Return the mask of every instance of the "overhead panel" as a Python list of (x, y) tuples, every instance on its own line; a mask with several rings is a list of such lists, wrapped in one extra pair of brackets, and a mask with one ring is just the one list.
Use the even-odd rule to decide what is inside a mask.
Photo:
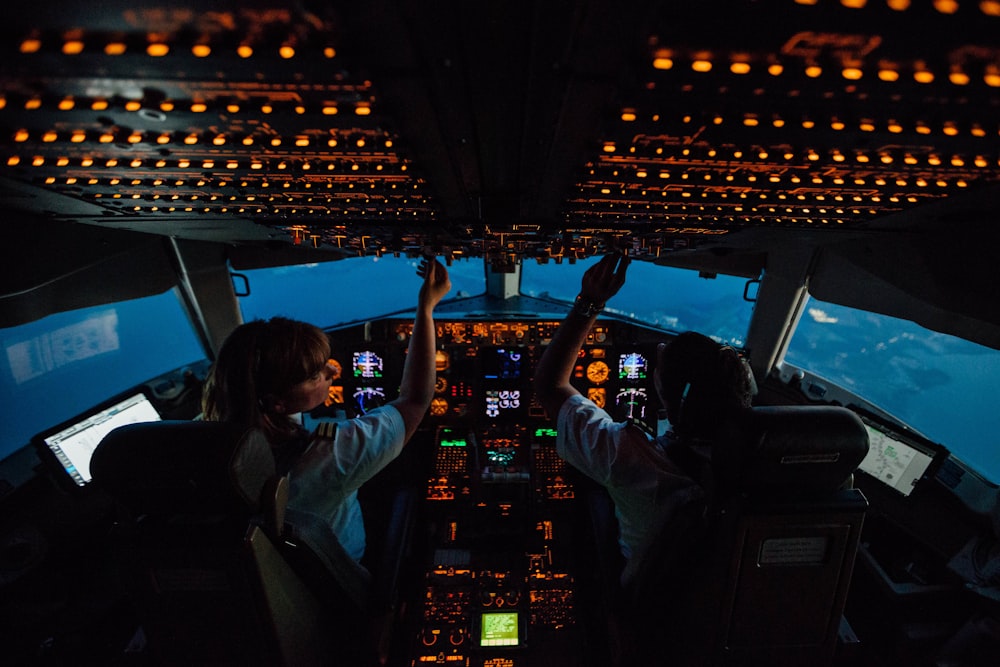
[(859, 233), (899, 231), (901, 215), (998, 183), (1000, 172), (1000, 2), (812, 0), (590, 3), (517, 1), (479, 9), (464, 3), (277, 3), (103, 2), (98, 5), (42, 0), (10, 9), (0, 45), (0, 202), (43, 217), (198, 239), (277, 243), (328, 250), (336, 256), (390, 253), (486, 256), (502, 268), (523, 257), (555, 262), (626, 247), (639, 259), (659, 259), (680, 249), (741, 245), (742, 232)]
[(769, 3), (729, 2), (663, 3), (636, 61), (637, 83), (623, 96), (610, 127), (592, 156), (563, 217), (567, 224), (586, 226), (659, 222), (663, 228), (718, 235), (749, 226), (783, 226), (830, 229), (858, 227), (997, 180), (1000, 139), (1000, 2), (852, 2), (790, 1)]

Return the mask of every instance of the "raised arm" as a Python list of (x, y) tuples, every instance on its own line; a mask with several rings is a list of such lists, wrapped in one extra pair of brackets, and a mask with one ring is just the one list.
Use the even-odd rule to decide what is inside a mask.
[(424, 280), (419, 293), (415, 319), (402, 374), (399, 397), (390, 403), (401, 413), (404, 421), (407, 441), (413, 435), (423, 418), (433, 397), (436, 377), (436, 333), (432, 310), (450, 290), (451, 282), (446, 268), (437, 259), (426, 259), (421, 262), (418, 272)]
[(624, 254), (609, 254), (587, 270), (583, 276), (581, 290), (572, 309), (558, 329), (539, 361), (534, 377), (534, 392), (550, 418), (556, 418), (559, 410), (566, 399), (579, 393), (570, 383), (571, 374), (582, 346), (598, 314), (604, 307), (606, 301), (616, 294), (624, 283), (629, 260)]

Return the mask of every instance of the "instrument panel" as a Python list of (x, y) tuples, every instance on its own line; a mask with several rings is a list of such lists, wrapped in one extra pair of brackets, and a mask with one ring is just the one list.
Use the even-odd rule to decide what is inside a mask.
[[(411, 472), (422, 475), (423, 571), (418, 585), (423, 603), (411, 609), (406, 624), (406, 665), (453, 664), (469, 667), (581, 664), (585, 632), (579, 591), (581, 573), (594, 569), (579, 560), (594, 549), (582, 546), (573, 516), (579, 516), (584, 480), (557, 455), (555, 415), (547, 415), (533, 392), (533, 377), (537, 363), (561, 322), (548, 320), (480, 321), (438, 319), (435, 394), (415, 443), (407, 447), (424, 459)], [(663, 333), (615, 320), (600, 320), (594, 324), (571, 372), (572, 385), (618, 420), (629, 420), (652, 432), (659, 407), (652, 384), (651, 362)], [(396, 397), (413, 322), (384, 319), (330, 332), (333, 362), (343, 369), (322, 412), (358, 416)]]
[[(427, 416), (429, 424), (463, 423), (503, 430), (516, 420), (546, 418), (532, 392), (532, 378), (537, 362), (559, 325), (559, 321), (485, 321), (445, 320), (437, 322), (437, 338), (435, 395)], [(572, 381), (579, 391), (618, 419), (628, 419), (654, 430), (656, 409), (650, 365), (655, 349), (655, 337), (641, 327), (613, 321), (599, 321), (592, 327), (573, 372)], [(344, 370), (338, 374), (324, 410), (328, 413), (341, 411), (350, 417), (362, 414), (396, 397), (413, 322), (387, 320), (330, 332), (334, 367)]]

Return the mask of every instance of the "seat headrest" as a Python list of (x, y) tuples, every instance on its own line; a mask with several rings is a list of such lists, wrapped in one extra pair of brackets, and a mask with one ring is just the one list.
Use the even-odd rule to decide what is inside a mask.
[(261, 430), (219, 422), (191, 421), (162, 421), (127, 425), (112, 430), (101, 442), (92, 456), (91, 467), (94, 481), (135, 514), (234, 513), (254, 513), (259, 509), (262, 489), (269, 478), (275, 475), (275, 462), (270, 446)]
[(823, 493), (832, 492), (844, 485), (867, 454), (869, 445), (867, 431), (859, 417), (849, 409), (837, 406), (763, 406), (747, 409), (735, 423), (732, 435), (716, 444), (712, 454), (716, 477), (730, 490), (747, 493), (766, 493), (779, 492), (786, 495)]

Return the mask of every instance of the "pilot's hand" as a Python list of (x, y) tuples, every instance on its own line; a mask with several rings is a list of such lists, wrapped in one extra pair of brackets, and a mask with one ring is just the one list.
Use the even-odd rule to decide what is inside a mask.
[(622, 253), (612, 253), (605, 256), (598, 262), (587, 270), (583, 276), (580, 294), (589, 301), (603, 304), (618, 292), (625, 282), (627, 268), (630, 262), (628, 256)]
[(447, 268), (436, 259), (432, 258), (424, 258), (420, 263), (417, 272), (424, 280), (419, 293), (418, 306), (433, 309), (451, 289), (451, 283)]

